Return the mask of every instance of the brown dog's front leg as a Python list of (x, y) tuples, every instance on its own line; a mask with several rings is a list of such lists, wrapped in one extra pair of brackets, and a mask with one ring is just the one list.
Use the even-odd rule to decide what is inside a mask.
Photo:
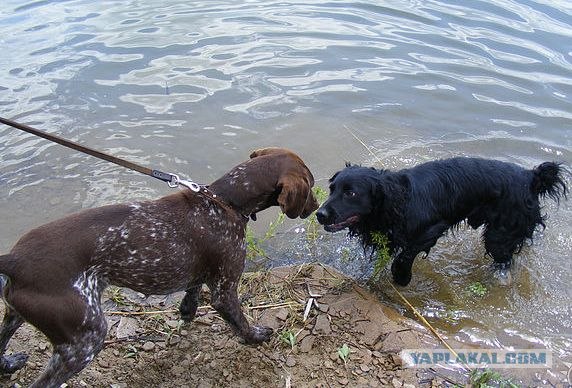
[(194, 319), (198, 307), (199, 301), (199, 295), (202, 284), (191, 286), (188, 287), (179, 307), (179, 310), (181, 314), (181, 319), (188, 323)]
[(223, 283), (216, 287), (212, 287), (211, 305), (228, 323), (235, 332), (244, 339), (247, 344), (257, 344), (269, 340), (273, 332), (271, 328), (259, 326), (250, 326), (246, 318), (243, 314), (241, 310), (236, 288), (238, 284), (234, 283)]

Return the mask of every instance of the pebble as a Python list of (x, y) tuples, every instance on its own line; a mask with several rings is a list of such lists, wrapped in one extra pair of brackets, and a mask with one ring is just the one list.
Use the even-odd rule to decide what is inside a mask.
[(286, 364), (288, 367), (292, 367), (296, 365), (296, 361), (293, 357), (289, 356), (286, 360)]
[(301, 352), (305, 353), (309, 352), (312, 348), (315, 340), (313, 336), (307, 336), (301, 341), (299, 347)]
[(155, 349), (155, 344), (153, 342), (149, 341), (148, 341), (144, 343), (142, 348), (143, 348), (144, 351), (153, 351), (151, 350)]
[(349, 384), (349, 380), (346, 378), (342, 378), (344, 379), (339, 379), (338, 382), (340, 385), (344, 385), (344, 386), (348, 384)]
[(360, 367), (361, 371), (365, 372), (369, 372), (370, 370), (370, 368), (365, 364), (361, 364)]
[(174, 336), (169, 339), (169, 343), (170, 345), (174, 345), (178, 344), (181, 340), (182, 339), (178, 336)]
[(329, 310), (329, 305), (328, 305), (324, 303), (319, 303), (317, 307), (318, 310), (322, 312), (327, 313)]
[(393, 354), (391, 356), (393, 360), (393, 361), (397, 366), (401, 367), (403, 363), (401, 357), (399, 355)]
[(335, 368), (332, 362), (328, 360), (327, 359), (324, 363), (324, 366), (328, 369), (335, 369)]
[(179, 326), (179, 321), (177, 320), (169, 320), (166, 322), (167, 326), (168, 326), (172, 328), (178, 328)]
[(331, 334), (332, 330), (331, 329), (330, 322), (327, 315), (325, 314), (321, 314), (317, 316), (316, 322), (314, 326), (314, 334), (323, 334), (327, 335)]
[(288, 309), (284, 308), (280, 309), (279, 309), (277, 313), (276, 312), (275, 317), (282, 321), (285, 321), (288, 317), (289, 312)]
[(395, 378), (393, 378), (391, 383), (393, 387), (398, 388), (398, 387), (402, 387), (402, 382)]
[(129, 337), (134, 336), (139, 328), (139, 323), (135, 318), (127, 317), (121, 317), (119, 324), (116, 330), (116, 337), (119, 339), (124, 339)]

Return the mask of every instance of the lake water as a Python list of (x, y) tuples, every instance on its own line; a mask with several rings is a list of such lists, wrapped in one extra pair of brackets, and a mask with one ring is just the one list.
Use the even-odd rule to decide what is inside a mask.
[[(569, 168), (572, 162), (572, 2), (540, 0), (409, 1), (401, 0), (351, 2), (341, 1), (109, 1), (3, 0), (0, 12), (0, 114), (147, 166), (173, 172), (200, 182), (210, 182), (247, 157), (252, 149), (269, 145), (290, 147), (303, 157), (321, 185), (347, 161), (397, 170), (434, 159), (463, 155), (489, 157), (532, 167), (546, 160), (560, 161)], [(552, 371), (532, 371), (522, 378), (530, 384), (537, 378), (558, 382), (572, 357), (572, 200), (558, 205), (547, 201), (548, 226), (516, 259), (510, 288), (495, 283), (477, 231), (462, 230), (440, 241), (426, 260), (416, 260), (413, 283), (403, 292), (446, 337), (470, 345), (488, 347), (549, 347), (557, 361)], [(0, 125), (0, 252), (7, 252), (23, 231), (80, 209), (109, 203), (158, 197), (169, 192), (165, 184)], [(356, 244), (340, 233), (332, 235), (320, 232), (315, 241), (308, 241), (305, 222), (286, 222), (265, 245), (272, 265), (317, 260), (331, 264), (361, 280), (369, 275), (372, 267)], [(252, 226), (261, 236), (277, 213), (274, 209)], [(480, 299), (466, 289), (478, 281), (489, 291)], [(379, 297), (405, 311), (398, 297), (389, 290)]]

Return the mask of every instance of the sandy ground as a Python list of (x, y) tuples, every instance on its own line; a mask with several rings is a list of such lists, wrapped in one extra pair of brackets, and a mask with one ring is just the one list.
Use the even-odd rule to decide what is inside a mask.
[[(141, 295), (125, 289), (109, 288), (104, 295), (103, 302), (110, 328), (105, 348), (86, 369), (67, 383), (69, 387), (389, 387), (429, 387), (465, 385), (464, 376), (450, 377), (433, 370), (403, 368), (398, 352), (404, 348), (437, 347), (435, 341), (427, 331), (383, 304), (372, 294), (335, 270), (321, 265), (303, 265), (296, 267), (282, 267), (267, 272), (245, 273), (240, 288), (243, 299), (243, 309), (252, 322), (272, 327), (275, 331), (271, 341), (258, 346), (243, 345), (216, 312), (208, 304), (208, 289), (203, 289), (203, 305), (192, 323), (180, 322), (177, 307), (183, 293), (162, 297)], [(42, 334), (26, 323), (10, 342), (8, 353), (25, 351), (30, 357), (25, 367), (15, 373), (0, 378), (1, 386), (28, 386), (41, 371), (52, 353), (50, 345)]]

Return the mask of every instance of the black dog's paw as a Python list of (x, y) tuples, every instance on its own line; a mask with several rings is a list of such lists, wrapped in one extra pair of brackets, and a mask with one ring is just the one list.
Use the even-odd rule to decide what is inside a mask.
[(393, 274), (393, 279), (396, 284), (403, 287), (407, 286), (410, 282), (411, 280), (411, 275), (407, 276), (406, 275), (400, 274), (399, 275)]
[(503, 263), (494, 263), (494, 276), (498, 282), (502, 286), (510, 286), (512, 282), (512, 277), (510, 267), (510, 262)]
[(411, 271), (403, 268), (398, 264), (394, 261), (391, 268), (392, 275), (394, 282), (400, 286), (406, 286), (410, 283), (412, 276), (412, 275)]
[(28, 359), (28, 355), (22, 353), (18, 353), (11, 355), (5, 355), (0, 358), (0, 372), (7, 374), (10, 374), (22, 368)]
[(265, 341), (268, 341), (271, 337), (274, 331), (272, 328), (263, 326), (251, 326), (249, 334), (244, 338), (245, 342), (249, 344), (258, 344)]

